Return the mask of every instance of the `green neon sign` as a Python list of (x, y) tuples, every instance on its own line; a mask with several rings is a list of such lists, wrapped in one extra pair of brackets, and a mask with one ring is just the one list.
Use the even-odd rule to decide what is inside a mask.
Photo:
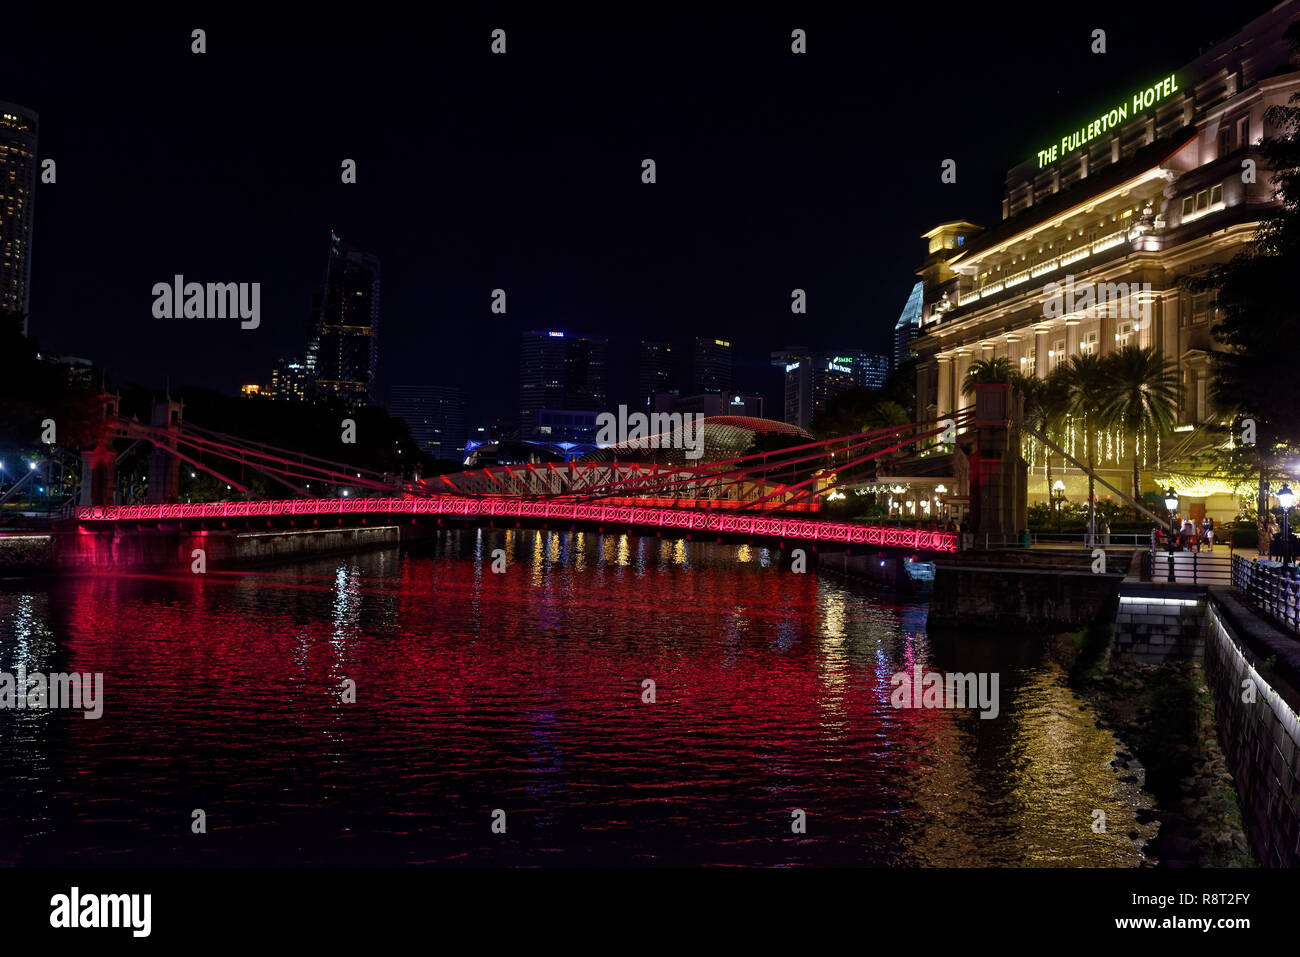
[(1181, 91), (1176, 80), (1176, 75), (1171, 74), (1106, 111), (1097, 118), (1060, 138), (1058, 142), (1037, 151), (1037, 164), (1039, 169), (1060, 159), (1127, 121), (1130, 115), (1134, 117), (1158, 103)]

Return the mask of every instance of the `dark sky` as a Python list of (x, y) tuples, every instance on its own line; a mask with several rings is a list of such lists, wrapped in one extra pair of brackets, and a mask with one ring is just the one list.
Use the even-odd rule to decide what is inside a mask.
[[(731, 339), (737, 351), (736, 386), (779, 397), (780, 373), (768, 364), (769, 351), (790, 343), (889, 351), (893, 327), (925, 250), (919, 234), (946, 219), (997, 222), (1005, 172), (1080, 119), (1177, 68), (1270, 6), (1247, 4), (978, 4), (954, 16), (931, 4), (725, 5), (689, 6), (594, 4), (587, 12), (481, 4), (420, 4), (421, 16), (372, 3), (318, 4), (275, 15), (193, 7), (152, 16), (51, 4), (10, 4), (0, 36), (0, 96), (40, 112), (40, 156), (57, 160), (58, 183), (40, 187), (36, 207), (31, 330), (47, 348), (103, 362), (118, 382), (193, 383), (233, 392), (241, 381), (266, 381), (276, 356), (303, 352), (311, 294), (323, 279), (330, 228), (383, 259), (379, 384), (440, 381), (469, 391), (471, 426), (514, 409), (516, 341), (524, 328), (556, 328), (636, 339), (699, 334)], [(177, 273), (196, 281), (262, 283), (262, 327), (243, 332), (235, 321), (156, 321), (151, 287)], [(808, 316), (788, 311), (794, 286), (808, 292)], [(640, 163), (648, 156), (658, 163), (658, 183), (642, 185)], [(508, 291), (508, 315), (489, 313), (494, 287)], [(190, 30), (207, 29), (208, 53), (190, 53)], [(490, 54), (490, 31), (507, 30), (508, 54)], [(344, 157), (358, 162), (358, 185), (339, 182)], [(808, 31), (808, 54), (789, 52), (795, 26)], [(1107, 30), (1107, 54), (1088, 51), (1095, 27)], [(940, 164), (957, 160), (957, 184), (940, 183)], [(631, 364), (615, 378), (635, 382)]]

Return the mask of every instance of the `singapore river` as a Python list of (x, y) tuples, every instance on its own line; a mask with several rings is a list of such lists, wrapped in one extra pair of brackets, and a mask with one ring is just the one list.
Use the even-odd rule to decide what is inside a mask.
[[(474, 530), (447, 533), (427, 545), (234, 572), (130, 574), (0, 584), (0, 671), (103, 673), (103, 715), (96, 721), (75, 710), (0, 709), (0, 864), (245, 864), (612, 865), (1137, 866), (1150, 826), (1136, 823), (1151, 797), (1107, 767), (1121, 745), (1072, 690), (1042, 641), (1016, 642), (994, 635), (927, 636), (925, 607), (815, 570), (793, 575), (769, 549), (610, 535)], [(998, 717), (982, 720), (977, 708), (894, 708), (890, 675), (918, 666), (952, 672), (996, 672), (1000, 677)], [(494, 549), (504, 550), (504, 573), (492, 572)]]

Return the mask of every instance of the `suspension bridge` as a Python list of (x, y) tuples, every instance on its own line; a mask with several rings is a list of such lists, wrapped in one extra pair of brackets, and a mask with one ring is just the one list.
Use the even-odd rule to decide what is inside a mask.
[[(405, 478), (237, 437), (181, 420), (179, 402), (159, 402), (148, 424), (120, 415), (109, 401), (95, 447), (83, 452), (82, 496), (73, 517), (84, 529), (164, 527), (187, 529), (317, 528), (356, 523), (508, 524), (549, 527), (577, 526), (768, 541), (856, 545), (933, 553), (956, 551), (957, 535), (941, 529), (825, 520), (820, 514), (826, 495), (874, 479), (878, 466), (892, 457), (917, 453), (951, 430), (976, 426), (974, 408), (962, 409), (943, 422), (892, 425), (857, 434), (695, 462), (683, 458), (669, 434), (602, 450), (601, 460), (497, 465), (427, 478)], [(149, 446), (148, 499), (142, 504), (113, 504), (115, 465), (141, 445)], [(209, 475), (241, 496), (228, 501), (188, 503), (178, 501), (180, 467)], [(283, 497), (258, 498), (247, 476), (251, 472), (284, 489)], [(329, 498), (312, 492), (312, 485), (343, 490)], [(123, 452), (115, 451), (120, 439), (129, 443)]]

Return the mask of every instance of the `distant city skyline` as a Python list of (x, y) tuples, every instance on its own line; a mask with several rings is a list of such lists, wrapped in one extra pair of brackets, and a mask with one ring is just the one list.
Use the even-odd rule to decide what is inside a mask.
[[(668, 11), (642, 18), (639, 43), (615, 55), (603, 15), (571, 17), (502, 8), (512, 39), (508, 55), (493, 57), (477, 14), (448, 10), (439, 57), (430, 63), (422, 34), (376, 11), (359, 12), (349, 37), (320, 25), (212, 11), (205, 54), (190, 53), (190, 16), (180, 11), (141, 23), (111, 48), (94, 39), (115, 22), (106, 10), (84, 13), (85, 29), (69, 37), (58, 13), (25, 6), (8, 12), (0, 49), (0, 96), (40, 114), (39, 158), (58, 161), (58, 183), (37, 183), (28, 327), (46, 351), (91, 358), (119, 385), (191, 384), (235, 394), (243, 382), (265, 382), (278, 359), (304, 355), (303, 324), (321, 280), (320, 237), (332, 229), (383, 262), (382, 318), (373, 378), (378, 387), (427, 379), (464, 391), (473, 422), (516, 417), (519, 333), (549, 327), (609, 338), (609, 403), (639, 403), (637, 344), (708, 337), (732, 343), (732, 388), (764, 395), (770, 414), (783, 403), (784, 377), (769, 355), (790, 342), (891, 354), (899, 307), (917, 280), (918, 236), (958, 215), (995, 225), (1005, 171), (1094, 109), (1126, 94), (1136, 78), (1163, 76), (1262, 9), (1208, 8), (1190, 19), (1157, 10), (1102, 3), (1061, 15), (1051, 82), (1025, 83), (1020, 63), (994, 62), (980, 72), (980, 87), (1002, 91), (1010, 115), (994, 136), (984, 115), (940, 108), (932, 131), (917, 126), (919, 105), (945, 102), (956, 76), (948, 69), (911, 71), (906, 96), (897, 92), (898, 66), (871, 53), (878, 38), (931, 36), (933, 23), (922, 11), (800, 11), (809, 53), (791, 55), (789, 12), (757, 11), (740, 20), (697, 10), (686, 33)], [(150, 316), (150, 288), (177, 275), (261, 284), (263, 320), (257, 330)], [(958, 62), (973, 49), (1024, 48), (1042, 40), (1032, 4), (933, 33), (934, 57)], [(348, 78), (323, 97), (302, 96), (299, 87), (321, 62), (348, 62)], [(232, 119), (230, 103), (262, 104), (238, 113), (239, 134), (218, 148), (192, 131)], [(1092, 55), (1085, 38), (1107, 17), (1117, 23), (1105, 56)], [(949, 156), (958, 164), (955, 183), (940, 182), (940, 164)], [(657, 183), (641, 183), (641, 161), (658, 161)], [(674, 49), (682, 69), (666, 69), (655, 50)], [(795, 288), (807, 292), (807, 314), (790, 312)], [(509, 295), (505, 314), (490, 311), (496, 288)], [(85, 75), (113, 76), (114, 84), (85, 84)], [(355, 182), (343, 182), (344, 160), (355, 162)], [(422, 96), (428, 109), (411, 111), (409, 94)]]

